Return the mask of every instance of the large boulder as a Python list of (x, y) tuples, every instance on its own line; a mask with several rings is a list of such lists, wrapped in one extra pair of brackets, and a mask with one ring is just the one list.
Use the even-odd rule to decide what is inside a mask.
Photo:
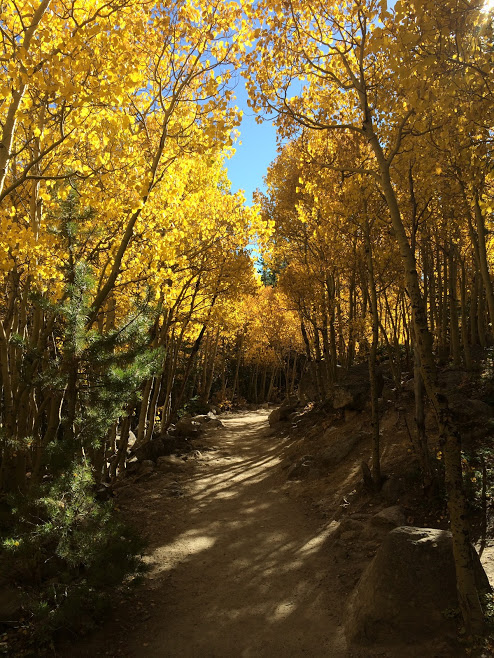
[[(369, 399), (370, 389), (369, 368), (368, 363), (365, 362), (351, 367), (342, 375), (340, 380), (333, 388), (329, 396), (334, 409), (341, 409), (345, 408), (357, 410), (362, 410)], [(378, 396), (383, 392), (384, 380), (381, 370), (377, 367), (376, 378), (377, 376)]]
[(224, 427), (223, 423), (211, 413), (208, 414), (195, 416), (190, 420), (194, 423), (198, 423), (204, 429), (215, 429)]
[(202, 427), (203, 423), (193, 418), (189, 417), (183, 417), (178, 420), (175, 426), (175, 434), (180, 437), (195, 438), (199, 437), (202, 432)]
[(297, 409), (298, 403), (298, 398), (294, 397), (290, 397), (282, 403), (282, 405), (271, 412), (268, 418), (268, 422), (271, 427), (282, 421), (286, 421), (290, 415)]
[[(455, 637), (456, 625), (451, 613), (458, 607), (456, 588), (456, 578), (452, 547), (452, 537), (450, 532), (434, 529), (401, 526), (388, 533), (373, 560), (363, 574), (351, 598), (345, 628), (346, 637), (350, 643), (366, 644), (375, 642), (384, 644), (403, 643), (413, 643), (419, 638), (438, 635)], [(484, 591), (489, 590), (489, 583), (476, 552), (472, 547), (478, 587)]]
[(169, 455), (177, 452), (181, 453), (186, 452), (190, 449), (190, 445), (186, 439), (179, 436), (172, 436), (165, 434), (158, 437), (153, 437), (149, 442), (145, 443), (132, 452), (139, 460), (151, 460), (156, 462), (159, 457), (165, 455)]

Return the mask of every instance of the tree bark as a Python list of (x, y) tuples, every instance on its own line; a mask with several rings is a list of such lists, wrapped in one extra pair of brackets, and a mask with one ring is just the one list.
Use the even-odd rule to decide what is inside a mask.
[(372, 340), (368, 358), (369, 362), (370, 391), (371, 397), (371, 410), (373, 443), (372, 476), (374, 487), (378, 491), (381, 487), (382, 481), (380, 459), (380, 431), (376, 363), (379, 332), (379, 319), (377, 295), (374, 272), (374, 268), (370, 230), (370, 223), (367, 218), (364, 228), (365, 248), (369, 281), (370, 299), (372, 322)]
[(410, 299), (417, 346), (419, 352), (425, 388), (437, 415), (440, 435), (444, 454), (446, 487), (448, 495), (448, 508), (452, 532), (459, 604), (467, 631), (479, 635), (484, 628), (484, 617), (475, 580), (471, 549), (469, 528), (467, 520), (467, 508), (463, 485), (460, 438), (455, 430), (446, 399), (437, 393), (435, 365), (432, 347), (432, 338), (429, 332), (414, 255), (411, 249), (401, 215), (396, 195), (391, 181), (390, 164), (386, 158), (371, 121), (366, 120), (364, 127), (378, 164), (382, 188), (388, 207), (392, 224), (399, 248), (404, 267), (406, 284)]
[(463, 261), (462, 259), (461, 264), (460, 302), (461, 306), (461, 333), (463, 349), (464, 365), (467, 370), (471, 370), (473, 366), (472, 361), (470, 344), (468, 330), (468, 315), (467, 311), (466, 290), (467, 285), (466, 278), (466, 271), (464, 259)]
[(494, 327), (494, 292), (488, 264), (486, 242), (486, 231), (485, 222), (480, 203), (478, 192), (474, 193), (474, 209), (477, 234), (480, 271), (484, 285), (486, 299), (491, 327)]
[(457, 264), (453, 247), (451, 245), (449, 263), (449, 296), (450, 318), (450, 347), (453, 364), (456, 368), (460, 366), (460, 350), (459, 327), (458, 311), (457, 288)]

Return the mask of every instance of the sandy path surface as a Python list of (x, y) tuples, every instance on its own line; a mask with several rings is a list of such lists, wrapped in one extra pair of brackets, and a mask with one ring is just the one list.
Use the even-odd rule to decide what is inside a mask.
[[(316, 512), (294, 482), (288, 481), (280, 463), (286, 451), (290, 451), (290, 440), (272, 434), (267, 421), (269, 411), (262, 410), (222, 417), (225, 428), (209, 433), (201, 442), (202, 449), (187, 461), (172, 461), (169, 472), (155, 472), (150, 478), (132, 482), (118, 492), (117, 504), (147, 540), (146, 557), (149, 570), (132, 595), (116, 602), (113, 614), (97, 633), (58, 652), (58, 658), (78, 658), (108, 656), (116, 658), (372, 658), (451, 658), (465, 654), (439, 638), (424, 639), (423, 645), (347, 648), (343, 628), (348, 597), (375, 552), (364, 539), (338, 540), (338, 523)], [(494, 566), (494, 547), (489, 542), (483, 557), (487, 569)], [(327, 481), (320, 493), (329, 494)]]
[(339, 596), (334, 562), (324, 547), (329, 532), (328, 525), (321, 527), (283, 487), (285, 479), (279, 468), (282, 441), (269, 437), (268, 412), (263, 410), (228, 417), (223, 421), (226, 427), (211, 438), (218, 449), (207, 459), (199, 460), (193, 473), (185, 480), (186, 496), (170, 500), (170, 477), (163, 476), (145, 483), (144, 489), (125, 504), (148, 535), (150, 543), (146, 559), (150, 566), (145, 583), (140, 586), (134, 611), (122, 608), (97, 639), (70, 655), (195, 658), (250, 658), (303, 656), (340, 658), (347, 655), (341, 623), (343, 602)]
[(182, 531), (170, 542), (156, 546), (150, 556), (152, 588), (160, 597), (162, 625), (154, 628), (143, 653), (142, 642), (132, 647), (131, 656), (209, 657), (312, 656), (344, 655), (343, 646), (339, 647), (341, 634), (326, 592), (325, 579), (328, 569), (328, 558), (321, 550), (325, 537), (307, 518), (298, 503), (280, 492), (279, 445), (268, 438), (267, 412), (253, 412), (224, 419), (225, 429), (215, 437), (221, 450), (217, 459), (201, 464), (191, 484), (187, 509), (182, 519)]

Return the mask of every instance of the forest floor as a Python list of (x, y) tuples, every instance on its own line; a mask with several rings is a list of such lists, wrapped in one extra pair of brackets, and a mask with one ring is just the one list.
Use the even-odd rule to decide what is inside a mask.
[(301, 494), (296, 482), (288, 480), (282, 467), (284, 458), (293, 450), (295, 440), (272, 431), (267, 422), (269, 411), (260, 410), (222, 416), (224, 427), (201, 441), (202, 449), (178, 472), (156, 472), (149, 478), (119, 490), (117, 505), (149, 542), (145, 558), (149, 570), (132, 595), (116, 603), (111, 617), (97, 633), (58, 654), (72, 658), (85, 656), (203, 658), (281, 658), (292, 657), (369, 658), (375, 656), (394, 658), (448, 656), (464, 655), (438, 643), (412, 647), (348, 649), (343, 630), (347, 598), (376, 550), (372, 542), (348, 548), (331, 537), (340, 523), (324, 515)]

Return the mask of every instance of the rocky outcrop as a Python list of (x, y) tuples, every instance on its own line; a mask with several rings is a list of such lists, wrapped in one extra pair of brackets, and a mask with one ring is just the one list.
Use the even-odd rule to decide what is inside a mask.
[[(451, 533), (442, 530), (401, 526), (388, 533), (376, 555), (362, 576), (351, 598), (345, 628), (348, 642), (366, 644), (375, 642), (384, 644), (403, 643), (414, 643), (418, 637), (434, 636), (438, 634), (456, 636), (456, 625), (451, 613), (458, 608), (456, 589), (456, 582)], [(472, 546), (479, 589), (489, 590), (489, 583), (475, 551)]]
[(395, 528), (406, 525), (406, 518), (405, 513), (402, 507), (398, 505), (395, 505), (382, 510), (371, 517), (365, 527), (362, 534), (362, 538), (368, 540), (374, 540), (381, 541), (387, 533)]

